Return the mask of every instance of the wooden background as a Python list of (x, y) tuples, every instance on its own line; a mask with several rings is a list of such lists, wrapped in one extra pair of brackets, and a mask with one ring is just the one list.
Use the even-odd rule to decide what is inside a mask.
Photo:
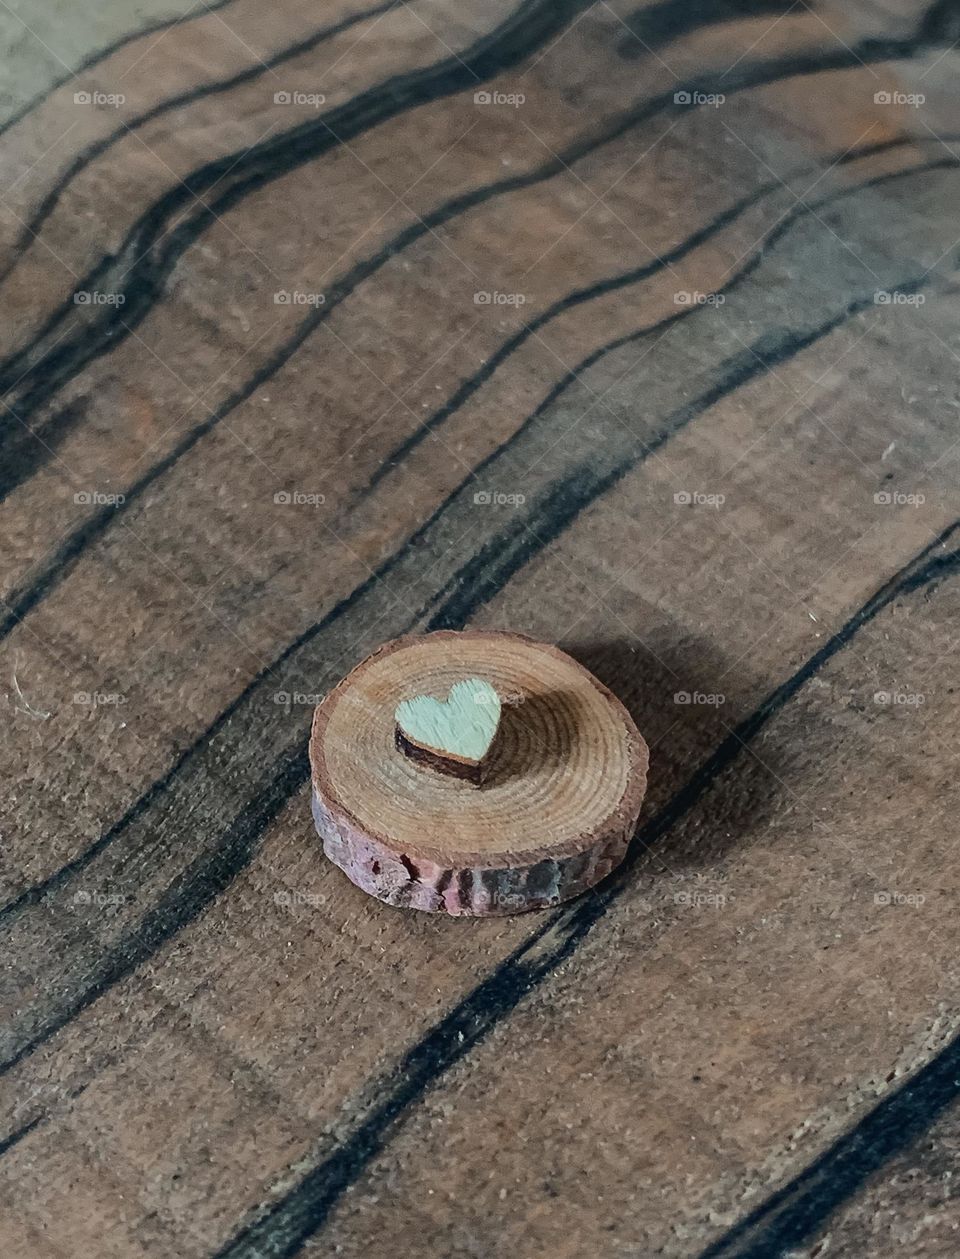
[[(943, 0), (454, 0), (96, 4), (10, 0), (0, 15), (4, 60), (0, 201), (3, 784), (0, 1249), (5, 1259), (332, 1256), (512, 1258), (957, 1255), (959, 1086), (956, 652), (960, 598), (959, 60), (960, 4)], [(309, 818), (305, 740), (315, 699), (378, 643), (406, 631), (471, 625), (511, 628), (562, 644), (625, 699), (652, 748), (651, 789), (629, 863), (597, 891), (555, 912), (488, 922), (401, 913), (366, 898), (321, 856)]]

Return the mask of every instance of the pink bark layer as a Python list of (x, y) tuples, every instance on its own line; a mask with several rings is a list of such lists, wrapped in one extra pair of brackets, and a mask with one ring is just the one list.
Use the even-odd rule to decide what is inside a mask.
[(451, 914), (481, 916), (502, 915), (551, 907), (576, 896), (598, 882), (623, 860), (637, 819), (628, 818), (583, 853), (524, 866), (449, 869), (421, 859), (415, 862), (402, 853), (396, 853), (343, 818), (336, 818), (314, 790), (313, 815), (326, 855), (363, 891), (391, 905)]

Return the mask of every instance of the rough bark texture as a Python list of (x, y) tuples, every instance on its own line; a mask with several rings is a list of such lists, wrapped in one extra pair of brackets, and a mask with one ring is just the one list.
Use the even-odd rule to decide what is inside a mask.
[[(520, 635), (486, 631), (439, 632), (388, 643), (356, 668), (317, 708), (311, 740), (313, 814), (326, 853), (359, 887), (389, 904), (458, 915), (501, 915), (554, 906), (593, 886), (623, 860), (640, 810), (646, 783), (648, 750), (628, 713), (607, 688), (563, 652)], [(452, 779), (397, 746), (393, 717), (397, 698), (417, 694), (447, 695), (451, 678), (482, 672), (514, 701), (499, 729), (481, 780)], [(390, 812), (393, 802), (404, 797), (413, 818)], [(606, 805), (597, 808), (597, 792), (612, 785)], [(372, 786), (369, 796), (355, 785), (360, 776)]]
[(525, 866), (455, 868), (421, 860), (415, 863), (346, 820), (336, 818), (314, 793), (312, 800), (313, 816), (327, 856), (362, 890), (391, 905), (458, 915), (503, 915), (545, 908), (577, 896), (608, 874), (625, 856), (636, 820), (605, 833), (586, 853), (559, 859), (543, 859)]
[[(272, 1256), (402, 1259), (956, 1259), (960, 919), (957, 632), (960, 625), (957, 208), (960, 192), (957, 3), (897, 0), (607, 0), (571, 15), (561, 0), (415, 0), (386, 9), (370, 0), (10, 1), (0, 7), (6, 113), (0, 139), (0, 572), (0, 1255), (5, 1259), (255, 1259)], [(363, 894), (323, 854), (311, 818), (307, 741), (318, 700), (383, 641), (430, 629), (504, 627), (562, 646), (621, 698), (651, 747), (651, 787), (626, 859), (592, 892), (547, 914), (471, 919), (398, 911)], [(72, 80), (69, 68), (123, 39)], [(516, 9), (518, 22), (471, 54)]]

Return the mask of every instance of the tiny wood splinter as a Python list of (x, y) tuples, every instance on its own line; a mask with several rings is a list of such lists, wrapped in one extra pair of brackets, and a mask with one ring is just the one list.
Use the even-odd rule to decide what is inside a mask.
[(314, 816), (325, 852), (359, 888), (390, 904), (458, 915), (507, 914), (555, 905), (593, 886), (622, 860), (636, 823), (646, 786), (647, 747), (623, 705), (589, 672), (559, 649), (518, 635), (492, 631), (441, 631), (392, 641), (357, 666), (316, 708), (310, 744)]

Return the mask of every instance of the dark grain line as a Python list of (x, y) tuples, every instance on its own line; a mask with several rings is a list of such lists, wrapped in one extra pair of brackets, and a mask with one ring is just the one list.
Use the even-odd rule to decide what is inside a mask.
[[(357, 497), (357, 503), (365, 499), (398, 464), (441, 428), (496, 372), (502, 364), (530, 338), (559, 316), (586, 302), (645, 280), (674, 264), (714, 236), (770, 194), (804, 174), (809, 176), (813, 171), (798, 170), (763, 185), (725, 210), (654, 261), (625, 271), (574, 291), (557, 301), (503, 342), (484, 362), (480, 369), (460, 384), (450, 397), (389, 453)], [(904, 136), (824, 156), (821, 163), (828, 171), (908, 144), (942, 144), (960, 141), (960, 134), (921, 138)], [(767, 249), (784, 233), (779, 225), (763, 245)], [(630, 335), (630, 340), (664, 326), (662, 322)], [(575, 369), (574, 374), (580, 373), (597, 359), (591, 355)], [(873, 186), (885, 180), (882, 176), (878, 181), (857, 186), (857, 190)], [(794, 210), (782, 222), (791, 224), (797, 216)], [(814, 208), (823, 207), (831, 198), (816, 202)], [(758, 264), (761, 258), (761, 250), (755, 257)], [(911, 174), (922, 168), (911, 168)]]
[(81, 60), (75, 69), (55, 80), (43, 91), (34, 96), (15, 113), (0, 125), (0, 137), (13, 127), (62, 87), (102, 62), (127, 45), (162, 31), (171, 29), (201, 18), (233, 3), (233, 0), (203, 0), (202, 6), (177, 18), (160, 20), (145, 25), (119, 37), (112, 42)]
[[(528, 512), (488, 539), (436, 594), (429, 629), (458, 628), (503, 588), (507, 581), (569, 526), (583, 508), (617, 484), (639, 461), (632, 454), (604, 470), (596, 459), (587, 459)], [(772, 329), (722, 364), (717, 380), (706, 392), (673, 412), (643, 448), (642, 459), (647, 458), (716, 403), (746, 383), (760, 378), (875, 304), (873, 293), (853, 300), (828, 320), (800, 335), (790, 330)], [(770, 248), (807, 214), (872, 188), (917, 175), (959, 166), (955, 159), (939, 159), (921, 166), (876, 177), (857, 186), (832, 193), (810, 206), (801, 203), (786, 216), (756, 254), (718, 293), (730, 295), (755, 271)], [(649, 327), (624, 335), (590, 353), (557, 383), (509, 440), (515, 441), (600, 359), (628, 344), (665, 331), (694, 313), (686, 308)], [(905, 293), (915, 293), (929, 284), (929, 273), (903, 281), (897, 286)], [(498, 448), (474, 470), (476, 477), (497, 458), (504, 448)]]
[(81, 172), (118, 142), (156, 118), (205, 98), (227, 92), (238, 86), (256, 79), (362, 22), (378, 17), (401, 4), (404, 0), (386, 0), (370, 8), (356, 12), (334, 23), (325, 26), (258, 63), (225, 79), (182, 92), (146, 110), (126, 121), (109, 134), (80, 150), (49, 192), (41, 200), (29, 219), (23, 226), (13, 247), (12, 257), (0, 271), (0, 285), (6, 280), (56, 207), (69, 185)]
[(4, 1155), (24, 1138), (32, 1132), (44, 1120), (42, 1115), (35, 1118), (17, 1130), (13, 1132), (0, 1142), (0, 1158)]
[[(308, 776), (305, 743), (299, 736), (272, 761), (213, 851), (196, 858), (189, 874), (179, 875), (161, 899), (162, 910), (155, 909), (88, 968), (91, 982), (81, 989), (59, 992), (56, 1007), (40, 1017), (36, 1029), (0, 1065), (2, 1076), (46, 1042), (189, 923), (244, 867), (265, 826)], [(458, 571), (461, 576), (428, 625), (458, 628), (528, 561), (569, 526), (581, 511), (684, 426), (740, 386), (813, 344), (874, 302), (872, 296), (848, 303), (844, 309), (807, 332), (762, 337), (751, 349), (722, 364), (716, 384), (670, 419), (657, 438), (606, 472), (600, 472), (587, 460), (554, 484), (536, 509), (536, 528), (511, 537), (505, 555), (494, 555), (489, 570), (468, 560)], [(363, 584), (288, 647), (271, 668), (333, 624), (383, 580), (445, 514), (455, 494), (438, 507), (429, 520)], [(158, 797), (188, 763), (204, 755), (216, 735), (270, 672), (265, 669), (180, 759), (161, 787), (157, 785), (94, 847), (97, 855)], [(34, 889), (27, 891), (3, 916), (10, 917), (70, 877), (62, 870)], [(69, 865), (71, 874), (88, 865), (93, 858), (90, 850)], [(920, 291), (924, 279), (899, 284), (900, 292)], [(426, 608), (405, 623), (403, 633), (421, 624)]]
[[(214, 1259), (285, 1259), (298, 1253), (307, 1239), (317, 1233), (342, 1195), (381, 1151), (406, 1112), (515, 1009), (518, 1004), (566, 962), (630, 884), (630, 876), (639, 857), (702, 799), (723, 772), (743, 755), (746, 746), (825, 665), (892, 601), (953, 575), (960, 569), (960, 549), (939, 555), (949, 538), (960, 529), (960, 521), (953, 523), (875, 592), (816, 653), (736, 726), (704, 764), (656, 816), (636, 833), (626, 860), (594, 893), (555, 913), (415, 1044), (375, 1093), (382, 1094), (347, 1139), (300, 1179), (299, 1183), (217, 1251)], [(782, 1251), (764, 1249), (729, 1252), (743, 1259), (772, 1259)], [(728, 1252), (708, 1252), (701, 1259), (719, 1259)], [(948, 1074), (940, 1067), (933, 1072), (934, 1081)], [(869, 1175), (869, 1163), (862, 1160), (859, 1171)]]
[[(61, 336), (47, 351), (43, 346), (77, 310), (70, 302), (53, 315), (30, 343), (0, 365), (0, 393), (26, 382), (24, 394), (8, 407), (13, 414), (8, 427), (29, 426), (30, 417), (83, 368), (127, 339), (163, 295), (165, 281), (184, 250), (219, 216), (240, 202), (248, 193), (402, 110), (455, 92), (480, 77), (487, 78), (522, 59), (528, 52), (503, 29), (516, 21), (510, 18), (489, 39), (500, 39), (499, 59), (475, 45), (453, 64), (444, 62), (419, 75), (402, 76), (364, 94), (339, 109), (249, 150), (241, 159), (235, 155), (205, 165), (179, 187), (171, 190), (137, 221), (117, 256), (108, 256), (76, 286), (92, 290), (111, 290), (110, 271), (123, 271), (125, 301), (122, 308), (110, 307), (72, 336)], [(757, 64), (750, 62), (723, 76), (721, 86), (727, 96), (784, 79), (851, 68), (859, 65), (912, 57), (944, 40), (949, 24), (936, 19), (946, 0), (928, 10), (911, 38), (863, 40), (857, 47), (790, 55)], [(656, 115), (683, 113), (676, 89), (653, 98), (621, 116), (600, 141), (606, 144)], [(35, 442), (0, 476), (0, 499), (50, 459), (50, 450)], [(158, 253), (156, 249), (167, 222), (186, 204), (221, 182), (229, 185), (213, 203), (182, 219)], [(719, 86), (712, 74), (682, 85), (693, 99), (708, 95)], [(563, 0), (563, 11), (552, 18), (556, 30), (569, 23), (573, 11), (592, 0)], [(294, 336), (302, 341), (311, 329), (305, 322)], [(539, 27), (549, 26), (551, 19), (540, 12)], [(575, 152), (562, 155), (566, 164), (582, 155)], [(497, 191), (520, 185), (509, 179)], [(130, 258), (139, 260), (121, 269), (120, 263)], [(475, 77), (464, 82), (463, 67)]]
[[(460, 1012), (459, 1021), (446, 1028), (447, 1033), (432, 1043), (431, 1052), (424, 1057), (423, 1042), (414, 1048), (404, 1061), (403, 1069), (417, 1085), (404, 1102), (400, 1091), (376, 1113), (377, 1123), (365, 1130), (358, 1143), (352, 1146), (353, 1162), (345, 1161), (338, 1151), (336, 1165), (330, 1160), (317, 1169), (261, 1221), (242, 1233), (220, 1253), (233, 1256), (296, 1253), (305, 1239), (314, 1233), (347, 1184), (351, 1183), (382, 1145), (387, 1130), (405, 1108), (421, 1096), (460, 1057), (483, 1038), (494, 1024), (483, 1027), (480, 1022), (488, 1007), (490, 996), (486, 994), (478, 1007)], [(530, 989), (552, 973), (605, 911), (622, 889), (624, 883), (618, 882), (610, 889), (603, 887), (596, 899), (603, 906), (598, 912), (593, 900), (569, 912), (560, 914), (523, 946), (503, 967), (513, 964), (517, 974), (517, 982), (512, 984), (507, 973), (503, 988), (508, 1000), (494, 1022), (510, 1012)], [(930, 558), (934, 547), (942, 546), (958, 526), (954, 525), (914, 561), (927, 560), (911, 573), (901, 570), (902, 580), (894, 591), (880, 604), (878, 598), (884, 588), (813, 657), (814, 662), (830, 649), (840, 650), (859, 628), (895, 598), (956, 572), (959, 552)], [(231, 840), (233, 828), (227, 833), (228, 843), (225, 851), (230, 853), (231, 860), (215, 868), (210, 867), (210, 858), (206, 858), (204, 870), (192, 870), (181, 894), (189, 893), (192, 880), (194, 898), (197, 894), (196, 883), (212, 877), (216, 886), (225, 886), (230, 882), (232, 861), (238, 857), (242, 859), (250, 833), (276, 813), (276, 800), (258, 801), (256, 809), (240, 817), (245, 825), (239, 828), (236, 838)], [(566, 931), (567, 935), (560, 948), (566, 951), (545, 970), (539, 957), (528, 964), (523, 963), (524, 956), (550, 931)], [(728, 764), (739, 755), (740, 743), (753, 735), (783, 704), (771, 708), (770, 698), (738, 728), (737, 743), (726, 760)], [(685, 794), (681, 791), (650, 826), (654, 827), (673, 806), (675, 816), (647, 836), (645, 827), (638, 837), (638, 842), (651, 842), (700, 798), (713, 779), (708, 779), (700, 791), (676, 814), (677, 800)], [(956, 1079), (949, 1086), (942, 1071), (926, 1094), (928, 1109), (931, 1099), (935, 1101), (944, 1087), (956, 1088)], [(280, 776), (283, 781), (299, 782), (304, 771), (304, 764), (291, 760), (286, 774)], [(158, 932), (162, 933), (168, 921), (158, 910), (149, 917), (151, 922), (159, 915)], [(750, 1250), (735, 1253), (756, 1255), (780, 1253), (755, 1247)], [(807, 670), (805, 680), (815, 672), (808, 664), (800, 673)], [(253, 1236), (255, 1229), (265, 1229), (262, 1238)], [(318, 1180), (312, 1178), (325, 1169), (327, 1176)], [(290, 1211), (281, 1219), (277, 1213), (288, 1207)], [(795, 693), (803, 682), (798, 682), (786, 698)], [(806, 1218), (795, 1214), (794, 1226)], [(796, 674), (785, 686), (793, 684), (801, 674)], [(721, 745), (709, 764), (724, 750)], [(946, 1070), (956, 1070), (953, 1060)], [(431, 1036), (444, 1030), (440, 1025)], [(752, 733), (748, 728), (751, 721), (754, 727)], [(405, 1086), (403, 1078), (398, 1090)], [(458, 1043), (461, 1034), (465, 1039)], [(581, 930), (581, 936), (573, 934)]]
[[(321, 1225), (332, 1205), (379, 1149), (392, 1122), (523, 997), (569, 955), (626, 883), (628, 867), (588, 901), (558, 912), (406, 1056), (399, 1071), (386, 1084), (390, 1090), (346, 1143), (313, 1170), (262, 1219), (247, 1227), (222, 1253), (226, 1255), (291, 1254)], [(110, 949), (97, 968), (97, 981), (60, 1010), (32, 1043), (26, 1043), (6, 1065), (8, 1070), (148, 957), (187, 922), (193, 920), (245, 865), (264, 827), (307, 775), (302, 743), (279, 756), (269, 773), (270, 790), (253, 798), (232, 821), (216, 849), (199, 858), (173, 882), (136, 931)], [(954, 525), (874, 595), (805, 665), (741, 723), (662, 812), (640, 831), (632, 851), (652, 841), (694, 804), (741, 749), (818, 668), (897, 595), (955, 570), (958, 553), (930, 558), (959, 526)], [(548, 931), (561, 937), (550, 948), (542, 947)], [(742, 378), (742, 372), (724, 375), (733, 388)], [(479, 598), (487, 597), (486, 587), (479, 588)], [(378, 573), (366, 585), (379, 581)], [(347, 601), (359, 599), (357, 591)]]
[[(387, 573), (389, 564), (397, 557), (393, 556), (320, 619), (289, 643), (277, 657), (257, 673), (236, 697), (217, 716), (214, 720), (176, 759), (163, 776), (154, 781), (129, 809), (96, 841), (75, 858), (44, 879), (27, 888), (0, 908), (0, 925), (14, 918), (23, 910), (55, 894), (75, 876), (85, 869), (122, 834), (157, 802), (176, 780), (184, 768), (194, 762), (242, 707), (285, 662), (314, 637), (337, 622)], [(291, 795), (300, 784), (295, 781), (290, 787)], [(5, 1068), (0, 1062), (0, 1076)], [(300, 750), (306, 754), (306, 745)]]
[(790, 0), (699, 0), (698, 4), (692, 5), (689, 0), (660, 0), (660, 2), (642, 7), (624, 19), (625, 33), (619, 42), (618, 50), (623, 57), (629, 59), (640, 59), (648, 52), (672, 42), (689, 26), (691, 9), (697, 11), (705, 26), (708, 19), (711, 25), (778, 14), (787, 14), (793, 6)]
[[(374, 583), (385, 577), (423, 541), (465, 488), (513, 447), (588, 369), (621, 346), (662, 332), (697, 312), (689, 306), (651, 326), (635, 331), (599, 347), (556, 383), (510, 437), (496, 448), (445, 497), (431, 515), (353, 594), (336, 605), (326, 616), (287, 646), (269, 666), (260, 672), (113, 826), (78, 856), (1, 907), (0, 923), (59, 890), (73, 877), (82, 871), (141, 815), (174, 782), (183, 767), (221, 730), (227, 721), (280, 665), (314, 636), (336, 623)], [(577, 512), (601, 492), (606, 484), (592, 461), (559, 484), (537, 514), (536, 527), (521, 522), (489, 541), (437, 591), (424, 613), (432, 609), (431, 628), (456, 627), (499, 590), (507, 579), (573, 520)], [(782, 334), (761, 341), (721, 366), (721, 377), (709, 392), (673, 414), (630, 466), (642, 461), (723, 396), (781, 362), (790, 351), (790, 341)], [(721, 291), (729, 295), (752, 273), (765, 254), (804, 216), (884, 184), (955, 166), (948, 158), (884, 175), (832, 192), (812, 204), (797, 204)], [(794, 344), (798, 352), (873, 303), (871, 298), (862, 298)], [(606, 475), (612, 485), (630, 468), (624, 463)], [(913, 291), (917, 282), (904, 282), (901, 291)], [(878, 151), (903, 142), (893, 141), (877, 146)], [(470, 606), (463, 605), (470, 589)]]
[[(25, 347), (7, 358), (0, 369), (0, 394), (19, 390), (7, 428), (25, 423), (86, 365), (128, 339), (164, 294), (164, 284), (179, 259), (204, 231), (251, 193), (383, 123), (406, 112), (471, 87), (515, 65), (559, 33), (593, 0), (523, 0), (503, 22), (462, 51), (418, 70), (394, 76), (362, 92), (344, 104), (245, 149), (209, 161), (168, 190), (134, 222), (116, 254), (106, 254), (76, 285), (77, 290), (123, 293), (125, 302), (83, 319), (88, 307), (77, 307), (71, 299), (62, 304)], [(0, 487), (5, 493), (21, 478), (10, 472)], [(216, 188), (217, 194), (207, 203), (202, 198)]]
[[(555, 484), (525, 517), (486, 542), (434, 598), (435, 607), (426, 625), (429, 630), (461, 627), (501, 590), (511, 578), (574, 522), (583, 509), (613, 488), (642, 461), (632, 454), (603, 470), (587, 459), (572, 474)], [(645, 444), (641, 459), (649, 457), (718, 402), (753, 380), (758, 380), (842, 326), (857, 315), (875, 307), (873, 295), (850, 302), (843, 310), (800, 336), (789, 330), (775, 330), (764, 335), (722, 364), (718, 379), (708, 390), (670, 415), (654, 438)], [(898, 287), (907, 294), (923, 288), (923, 281), (905, 281)], [(631, 334), (603, 349), (605, 354), (635, 338)]]
[[(308, 338), (356, 288), (389, 260), (419, 238), (494, 197), (533, 185), (549, 178), (625, 133), (633, 124), (622, 117), (598, 136), (574, 143), (566, 152), (526, 174), (495, 182), (447, 201), (426, 217), (395, 235), (379, 250), (355, 265), (330, 288), (325, 305), (312, 311), (273, 355), (205, 420), (187, 432), (177, 445), (125, 491), (125, 501), (116, 507), (103, 507), (74, 529), (42, 563), (29, 582), (13, 589), (3, 598), (8, 610), (0, 620), (0, 641), (54, 590), (73, 568), (84, 551), (141, 498), (146, 491), (225, 418), (285, 366)], [(446, 403), (388, 457), (360, 495), (366, 497), (389, 470), (387, 464), (407, 454), (463, 405), (529, 334), (525, 330), (505, 343), (479, 372), (462, 384)], [(906, 143), (928, 143), (931, 139), (903, 137), (827, 159), (835, 165)], [(644, 267), (596, 284), (593, 295), (644, 279)], [(652, 267), (676, 260), (707, 238), (699, 231)], [(586, 289), (553, 307), (553, 318), (569, 307), (590, 299)], [(728, 222), (725, 212), (702, 232), (718, 231)], [(544, 325), (539, 319), (530, 326), (534, 332)], [(740, 208), (747, 209), (753, 198), (745, 198)], [(949, 136), (943, 138), (948, 143), (959, 137)]]
[[(442, 1073), (488, 1032), (494, 1023), (484, 1027), (480, 1020), (488, 1015), (492, 994), (487, 990), (477, 1008), (461, 1010), (459, 1021), (436, 1028), (432, 1036), (440, 1035), (425, 1050), (423, 1043), (415, 1047), (404, 1061), (406, 1076), (401, 1085), (414, 1081), (414, 1091), (404, 1102), (401, 1088), (379, 1110), (344, 1155), (339, 1152), (309, 1176), (266, 1216), (235, 1239), (222, 1254), (293, 1254), (322, 1223), (331, 1206), (382, 1145), (388, 1128), (406, 1107), (430, 1087)], [(503, 966), (513, 963), (518, 982), (501, 985), (507, 999), (497, 1019), (508, 1013), (535, 983), (541, 982), (576, 946), (578, 932), (585, 935), (620, 890), (615, 886), (612, 890), (602, 889), (595, 900), (558, 916)], [(184, 893), (197, 898), (197, 880), (211, 879), (213, 887), (227, 886), (232, 876), (231, 865), (237, 857), (242, 858), (250, 836), (277, 808), (276, 797), (237, 819), (242, 824), (235, 835), (236, 822), (228, 833), (226, 849), (231, 860), (211, 868), (210, 862), (221, 855), (204, 858), (204, 868), (184, 875), (185, 884), (175, 904), (164, 903), (163, 910), (177, 910)], [(881, 606), (876, 597), (865, 606), (871, 618), (897, 595), (932, 581), (930, 569), (938, 579), (957, 570), (957, 552), (931, 560), (924, 571), (913, 573)], [(541, 956), (526, 964), (527, 953), (551, 930), (566, 931), (567, 935), (553, 955), (552, 964), (545, 970)], [(739, 755), (740, 743), (752, 735), (748, 724), (753, 722), (754, 732), (775, 712), (767, 700), (765, 716), (762, 707), (737, 729), (737, 742), (726, 762)], [(157, 935), (162, 939), (169, 925), (169, 915), (158, 910), (149, 917), (151, 927), (156, 921), (156, 931), (151, 933), (147, 948)], [(637, 838), (649, 843), (664, 830), (656, 831), (656, 826), (672, 808), (676, 816), (684, 791), (651, 824), (654, 830)], [(837, 651), (846, 630), (846, 642), (865, 620), (859, 613), (859, 622), (852, 630), (850, 621), (813, 659), (836, 644)], [(286, 773), (278, 775), (280, 782), (301, 781), (305, 766), (292, 759)], [(713, 780), (708, 778), (697, 796), (680, 811), (685, 812)], [(938, 542), (941, 546), (957, 526), (952, 526)], [(263, 1237), (253, 1236), (253, 1230), (262, 1230)], [(711, 762), (723, 751), (723, 744)], [(271, 1247), (264, 1251), (261, 1241)], [(200, 909), (206, 901), (202, 893)]]
[[(155, 906), (132, 928), (125, 923), (99, 956), (85, 958), (75, 977), (44, 988), (47, 1006), (24, 1007), (9, 1035), (11, 1051), (2, 1069), (7, 1071), (47, 1041), (203, 911), (213, 897), (245, 867), (266, 823), (306, 776), (305, 744), (297, 724), (273, 723), (256, 714), (254, 690), (266, 682), (267, 669), (182, 757), (175, 774), (113, 830), (110, 843), (124, 836), (122, 862), (151, 860), (155, 873), (162, 873), (165, 860), (163, 834), (177, 832), (176, 810), (185, 801), (199, 852), (191, 870), (168, 874), (160, 913)], [(341, 639), (345, 630), (339, 623), (349, 611), (361, 636), (371, 600), (390, 598), (390, 582), (403, 560), (419, 567), (424, 553), (443, 536), (456, 493), (440, 504), (430, 519), (363, 584), (283, 652), (275, 667), (311, 643), (310, 669), (316, 685), (318, 662), (336, 656), (336, 634), (320, 639), (323, 630), (334, 626)], [(569, 471), (542, 495), (529, 519), (538, 525), (534, 546), (519, 538), (496, 575), (503, 582), (573, 519), (572, 507), (586, 505), (623, 474), (623, 457), (616, 463), (602, 451), (608, 466), (600, 472), (591, 459), (585, 484), (582, 467)], [(839, 321), (872, 303), (871, 297), (850, 301), (819, 324), (788, 334), (781, 330), (757, 341), (749, 355), (739, 354), (722, 362), (716, 382), (700, 396), (701, 411), (790, 353), (798, 351), (838, 326)], [(463, 584), (455, 591), (456, 609), (465, 616), (491, 596), (491, 574), (467, 565), (461, 570), (472, 586), (472, 599), (466, 599)], [(197, 787), (209, 796), (210, 776), (221, 781), (229, 768), (236, 784), (208, 805), (202, 824), (196, 814)], [(393, 633), (422, 625), (425, 614), (438, 602), (433, 598), (421, 614), (390, 625)], [(634, 464), (649, 456), (652, 440), (635, 439), (629, 446)], [(436, 616), (451, 624), (455, 608), (447, 591)], [(253, 716), (264, 732), (248, 746), (243, 740)], [(670, 421), (688, 423), (696, 416), (687, 406)], [(155, 858), (141, 841), (147, 837), (158, 846)], [(894, 285), (903, 291), (918, 289), (920, 281)], [(301, 668), (308, 658), (299, 654), (289, 668)], [(147, 803), (157, 807), (147, 826)], [(127, 837), (132, 822), (143, 823)], [(519, 431), (504, 446), (519, 441)], [(170, 799), (157, 799), (169, 790)]]
[(259, 792), (227, 827), (217, 848), (198, 857), (173, 881), (122, 944), (108, 951), (100, 961), (95, 982), (67, 1000), (57, 1017), (42, 1034), (0, 1064), (0, 1076), (10, 1070), (59, 1030), (96, 1002), (106, 992), (155, 954), (165, 941), (198, 916), (220, 892), (226, 889), (249, 862), (262, 833), (306, 778), (309, 771), (306, 749), (298, 748), (286, 752), (274, 761), (267, 789)]
[(699, 1259), (784, 1259), (806, 1248), (834, 1212), (863, 1188), (870, 1177), (914, 1144), (960, 1096), (960, 1036), (956, 1037), (903, 1085), (877, 1105), (823, 1153), (700, 1254)]

